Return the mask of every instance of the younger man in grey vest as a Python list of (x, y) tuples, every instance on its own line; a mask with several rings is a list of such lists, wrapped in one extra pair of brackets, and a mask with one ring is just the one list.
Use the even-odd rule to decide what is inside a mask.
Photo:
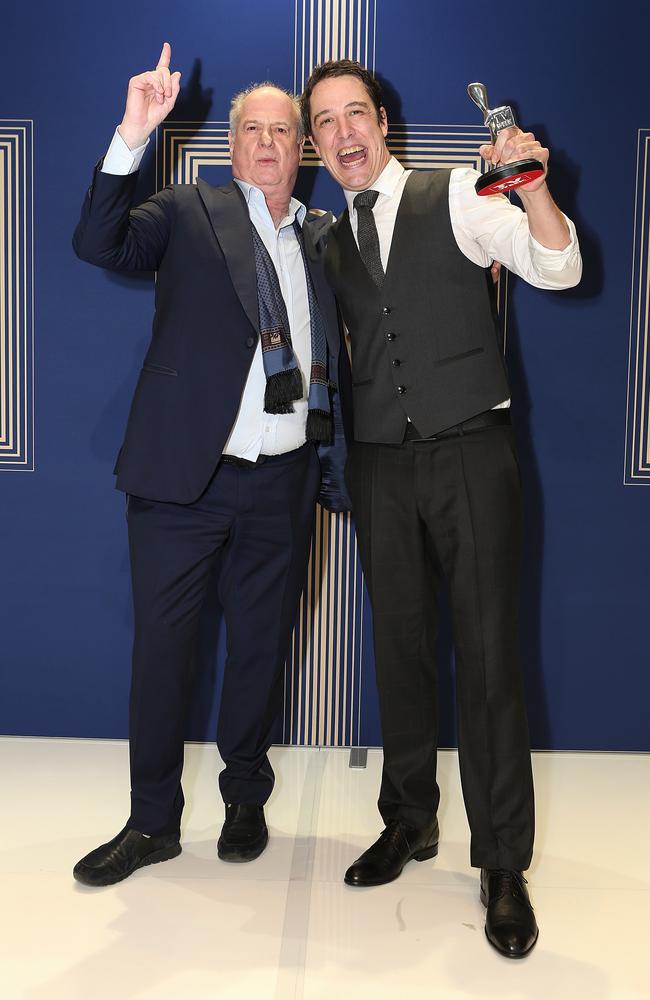
[[(478, 198), (474, 170), (404, 171), (386, 148), (387, 120), (378, 83), (359, 63), (339, 59), (314, 69), (302, 98), (306, 129), (329, 172), (344, 188), (348, 208), (327, 233), (326, 271), (350, 334), (352, 347), (355, 441), (346, 467), (361, 557), (373, 609), (376, 665), (385, 761), (378, 807), (386, 826), (380, 837), (346, 872), (345, 881), (354, 886), (378, 885), (397, 878), (408, 861), (434, 857), (438, 846), (436, 762), (436, 675), (433, 650), (438, 587), (446, 579), (454, 623), (461, 779), (471, 833), (471, 863), (481, 870), (481, 898), (487, 907), (486, 934), (497, 951), (514, 959), (530, 952), (539, 934), (522, 873), (531, 863), (534, 829), (534, 804), (526, 717), (517, 647), (520, 540), (520, 484), (510, 420), (508, 383), (489, 288), (488, 267), (494, 258), (534, 285), (550, 289), (570, 288), (581, 279), (581, 260), (573, 224), (556, 208), (543, 177), (519, 189), (525, 213), (501, 196)], [(536, 157), (546, 168), (549, 154), (531, 134), (510, 128), (480, 152), (492, 164)]]

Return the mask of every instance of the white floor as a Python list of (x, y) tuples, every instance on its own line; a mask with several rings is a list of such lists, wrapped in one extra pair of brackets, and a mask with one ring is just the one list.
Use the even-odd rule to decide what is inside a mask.
[(434, 862), (410, 863), (396, 883), (358, 891), (341, 883), (345, 868), (381, 829), (375, 805), (381, 761), (380, 751), (370, 751), (366, 770), (350, 770), (347, 750), (276, 749), (271, 753), (278, 783), (266, 810), (272, 840), (263, 856), (249, 865), (230, 865), (217, 861), (215, 847), (223, 811), (214, 789), (219, 757), (209, 746), (188, 745), (184, 784), (187, 798), (181, 857), (137, 872), (117, 887), (89, 890), (72, 881), (71, 868), (78, 858), (119, 831), (127, 809), (128, 761), (125, 743), (4, 738), (0, 742), (4, 781), (0, 868), (0, 997), (4, 1000), (119, 1000), (132, 998), (188, 1000), (363, 1000), (478, 997), (487, 1000), (594, 1000), (650, 997), (650, 881), (645, 864), (650, 826), (650, 755), (535, 754), (538, 834), (530, 887), (541, 930), (537, 948), (524, 962), (502, 959), (485, 941), (476, 875), (468, 866), (468, 836), (454, 752), (440, 753), (440, 781), (443, 793), (440, 854)]

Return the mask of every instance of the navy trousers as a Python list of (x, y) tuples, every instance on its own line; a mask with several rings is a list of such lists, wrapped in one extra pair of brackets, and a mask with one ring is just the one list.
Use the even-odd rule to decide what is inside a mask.
[(216, 742), (225, 766), (218, 783), (225, 802), (264, 804), (271, 792), (275, 780), (267, 754), (282, 702), (283, 671), (307, 566), (321, 470), (314, 445), (308, 445), (249, 469), (221, 463), (203, 495), (189, 506), (129, 496), (127, 512), (135, 623), (130, 710), (131, 809), (129, 825), (149, 835), (178, 830), (184, 802), (181, 781), (185, 728), (191, 689), (191, 665), (196, 645), (199, 621), (211, 573), (220, 557), (219, 593), (227, 634), (227, 655)]

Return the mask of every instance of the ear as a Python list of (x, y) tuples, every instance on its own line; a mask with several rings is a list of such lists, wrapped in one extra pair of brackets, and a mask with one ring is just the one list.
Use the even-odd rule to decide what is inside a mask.
[(234, 139), (231, 131), (229, 129), (228, 134), (228, 138), (229, 150), (232, 157), (233, 145), (234, 147)]
[(379, 110), (379, 122), (381, 130), (385, 138), (387, 136), (388, 128), (388, 123), (387, 114), (385, 109), (382, 105)]
[(311, 134), (308, 136), (317, 155), (320, 159), (320, 152), (319, 147), (313, 135)]

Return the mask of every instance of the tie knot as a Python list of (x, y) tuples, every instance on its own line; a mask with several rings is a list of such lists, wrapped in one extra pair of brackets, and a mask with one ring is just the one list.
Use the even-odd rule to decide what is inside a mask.
[(373, 208), (379, 195), (378, 191), (370, 189), (359, 193), (355, 196), (353, 204), (356, 211), (360, 208)]

